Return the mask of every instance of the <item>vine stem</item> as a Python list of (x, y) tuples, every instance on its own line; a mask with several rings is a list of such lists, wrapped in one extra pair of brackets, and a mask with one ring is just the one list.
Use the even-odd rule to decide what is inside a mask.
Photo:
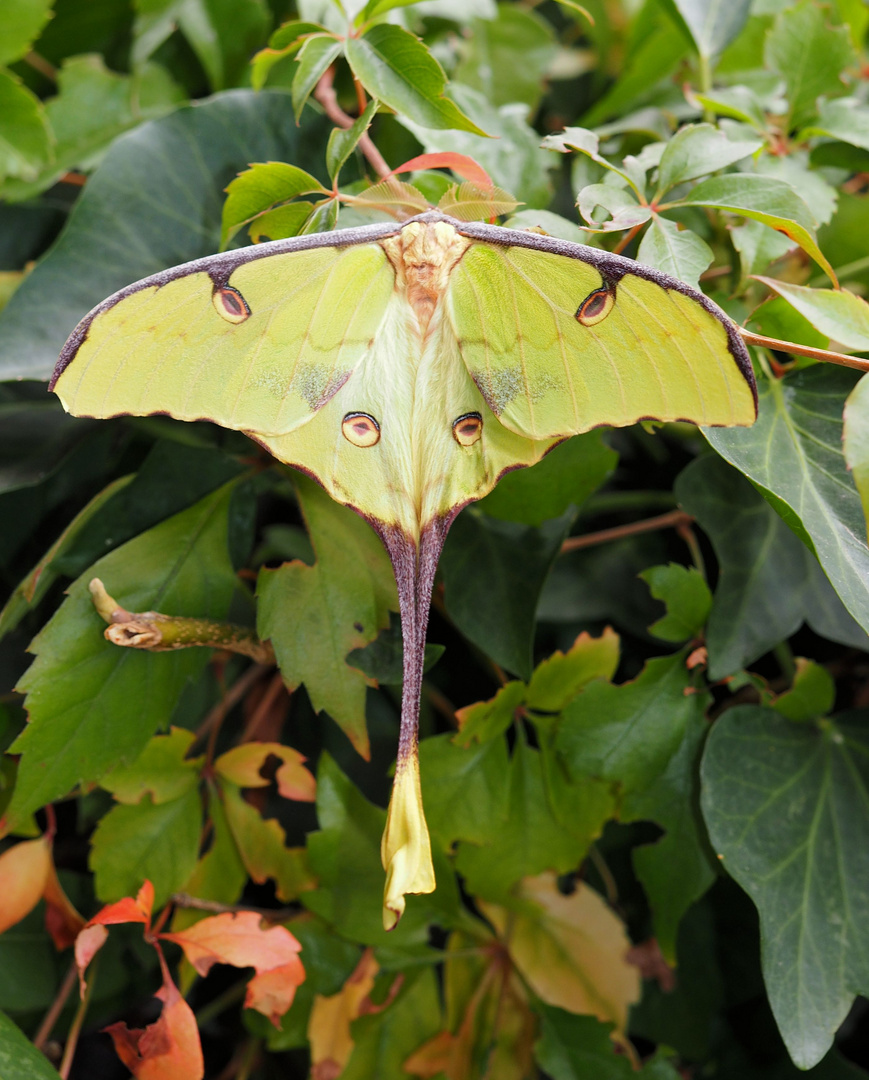
[(575, 537), (571, 537), (564, 541), (561, 547), (562, 554), (641, 533), (672, 527), (679, 529), (692, 524), (694, 520), (692, 516), (681, 510), (675, 510), (652, 518)]
[(70, 966), (59, 989), (38, 1030), (33, 1039), (33, 1046), (42, 1052), (73, 989), (77, 983), (77, 967), (74, 960)]
[(253, 685), (265, 674), (271, 669), (272, 665), (264, 664), (253, 664), (237, 679), (221, 699), (208, 714), (195, 732), (195, 741), (199, 741), (206, 736), (213, 727), (222, 723), (225, 716), (244, 696)]
[(869, 360), (836, 352), (803, 345), (792, 342), (756, 334), (741, 327), (737, 327), (742, 338), (747, 344), (808, 357), (863, 371), (869, 371)]
[(68, 1079), (84, 1020), (96, 980), (96, 973), (97, 961), (95, 960), (91, 968), (85, 992), (82, 998), (70, 1028), (65, 1046), (62, 1060), (58, 1071), (62, 1080)]
[[(354, 119), (344, 112), (338, 102), (333, 83), (334, 75), (333, 69), (329, 67), (319, 81), (313, 95), (322, 107), (327, 116), (336, 126), (347, 129), (353, 125)], [(359, 147), (380, 179), (389, 180), (393, 179), (389, 166), (366, 132), (359, 140)]]

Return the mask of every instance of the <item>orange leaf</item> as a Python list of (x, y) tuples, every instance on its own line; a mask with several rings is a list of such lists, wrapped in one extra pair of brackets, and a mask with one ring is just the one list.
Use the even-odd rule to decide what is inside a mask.
[(194, 1014), (173, 983), (161, 955), (164, 984), (156, 995), (164, 1004), (159, 1020), (144, 1029), (130, 1029), (123, 1023), (116, 1023), (104, 1029), (111, 1037), (119, 1057), (137, 1080), (201, 1080), (204, 1073), (204, 1063)]
[(465, 155), (452, 152), (441, 152), (424, 154), (411, 159), (393, 170), (393, 175), (404, 172), (438, 168), (449, 168), (457, 175), (484, 188), (493, 188), (493, 181), (486, 171), (473, 159)]
[(93, 958), (108, 938), (108, 931), (101, 925), (87, 926), (78, 934), (75, 943), (75, 958), (79, 976), (80, 994), (84, 998), (86, 988), (84, 978), (85, 971)]
[(43, 836), (38, 839), (20, 842), (4, 851), (0, 858), (0, 934), (25, 917), (36, 905), (43, 895), (47, 878), (52, 868), (50, 843)]
[(268, 756), (277, 756), (282, 762), (275, 777), (279, 792), (283, 797), (301, 801), (313, 802), (316, 795), (316, 782), (314, 777), (302, 763), (306, 760), (305, 756), (290, 747), (277, 743), (250, 742), (241, 745), (221, 755), (215, 762), (215, 771), (222, 777), (242, 787), (264, 787), (270, 782), (260, 774)]
[(260, 917), (256, 912), (223, 913), (204, 919), (178, 933), (163, 933), (160, 937), (180, 945), (198, 973), (204, 977), (215, 963), (231, 964), (237, 967), (254, 967), (258, 975), (248, 987), (247, 1004), (268, 1016), (275, 1022), (290, 1007), (296, 987), (304, 981), (305, 971), (298, 954), (302, 946), (289, 931), (278, 925), (263, 930)]
[(46, 902), (45, 923), (56, 949), (63, 950), (74, 944), (77, 936), (85, 925), (85, 921), (69, 900), (61, 885), (52, 861), (50, 865), (43, 896)]
[(106, 941), (108, 934), (104, 926), (128, 922), (137, 922), (149, 927), (154, 898), (154, 891), (152, 883), (146, 879), (135, 898), (127, 897), (117, 902), (105, 906), (94, 916), (88, 922), (75, 940), (75, 957), (79, 974), (80, 990), (83, 997), (85, 991), (84, 972), (96, 953)]

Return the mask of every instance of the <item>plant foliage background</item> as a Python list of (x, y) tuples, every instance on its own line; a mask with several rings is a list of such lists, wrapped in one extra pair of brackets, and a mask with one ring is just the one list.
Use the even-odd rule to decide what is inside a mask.
[[(857, 1079), (869, 1065), (863, 995), (869, 993), (869, 553), (863, 509), (869, 496), (868, 391), (850, 370), (756, 348), (761, 416), (749, 431), (651, 425), (579, 436), (460, 515), (443, 555), (431, 627), (421, 749), (423, 792), (436, 850), (437, 892), (412, 899), (397, 930), (382, 931), (379, 847), (398, 728), (401, 639), (389, 562), (367, 525), (237, 434), (159, 417), (98, 423), (68, 418), (44, 388), (60, 347), (80, 316), (111, 291), (156, 270), (233, 245), (477, 200), (479, 215), (620, 251), (697, 284), (756, 335), (869, 354), (869, 111), (865, 44), (869, 10), (860, 0), (668, 0), (517, 3), (488, 0), (370, 0), (365, 7), (311, 0), (4, 0), (0, 45), (0, 489), (2, 806), (8, 839), (0, 859), (0, 1070), (4, 1079), (63, 1076), (126, 1076), (101, 1028), (115, 1021), (153, 1022), (161, 973), (138, 928), (113, 929), (81, 1010), (70, 979), (71, 951), (55, 948), (36, 889), (10, 854), (45, 833), (65, 891), (85, 919), (151, 881), (173, 931), (203, 915), (188, 899), (273, 912), (301, 943), (305, 980), (278, 1026), (242, 1005), (248, 975), (224, 966), (203, 980), (170, 944), (165, 953), (199, 1021), (207, 1076), (479, 1079), (669, 1077)], [(234, 621), (271, 640), (280, 668), (219, 649), (145, 653), (109, 644), (87, 588), (95, 576), (126, 609)], [(500, 192), (431, 166), (386, 183), (377, 170), (441, 151), (475, 158)], [(275, 761), (295, 762), (297, 786), (275, 777)]]

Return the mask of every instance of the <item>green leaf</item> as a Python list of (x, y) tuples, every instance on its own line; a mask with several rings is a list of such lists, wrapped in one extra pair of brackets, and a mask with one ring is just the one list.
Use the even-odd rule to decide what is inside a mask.
[(687, 197), (672, 206), (705, 206), (727, 211), (758, 221), (786, 235), (806, 251), (835, 282), (835, 276), (827, 260), (818, 247), (814, 232), (814, 219), (808, 207), (789, 184), (777, 178), (741, 173), (707, 179), (696, 186)]
[(449, 851), (455, 841), (462, 840), (477, 844), (488, 844), (503, 828), (508, 814), (509, 768), (505, 739), (497, 738), (474, 747), (457, 746), (451, 734), (446, 734), (422, 740), (420, 747), (420, 764), (422, 788), (427, 821), (433, 835), (444, 850)]
[[(105, 556), (71, 586), (68, 598), (30, 646), (37, 657), (20, 682), (31, 721), (14, 745), (21, 757), (15, 794), (7, 812), (10, 823), (22, 821), (37, 808), (66, 795), (76, 784), (98, 780), (118, 764), (133, 761), (159, 725), (166, 724), (188, 679), (197, 675), (209, 658), (208, 650), (193, 649), (170, 653), (154, 653), (117, 647), (103, 639), (104, 624), (94, 609), (87, 585), (93, 576), (101, 577), (119, 602), (132, 611), (159, 610), (167, 613), (224, 619), (237, 581), (227, 552), (227, 520), (233, 485), (229, 485)], [(129, 702), (136, 702), (136, 723), (128, 723)]]
[(491, 137), (485, 138), (466, 131), (441, 132), (401, 117), (403, 126), (413, 133), (428, 153), (451, 151), (471, 157), (486, 170), (497, 186), (513, 194), (528, 206), (541, 208), (549, 205), (552, 191), (549, 170), (552, 166), (551, 155), (541, 147), (539, 134), (528, 124), (526, 107), (509, 105), (496, 109), (489, 104), (480, 92), (454, 82), (450, 92), (460, 108), (489, 133)]
[(705, 692), (685, 692), (692, 690), (684, 651), (670, 656), (650, 659), (635, 680), (619, 685), (599, 681), (590, 683), (563, 712), (554, 745), (563, 756), (573, 777), (592, 776), (618, 783), (625, 792), (640, 791), (652, 784), (664, 770), (682, 743), (687, 726), (698, 716), (702, 717), (710, 698)]
[(8, 71), (0, 70), (0, 179), (10, 176), (28, 180), (34, 179), (42, 168), (52, 160), (53, 154), (52, 140), (45, 113), (44, 107), (36, 97), (18, 78)]
[(271, 36), (268, 47), (259, 51), (251, 62), (251, 82), (255, 90), (261, 90), (265, 84), (271, 68), (279, 61), (292, 55), (300, 49), (309, 35), (327, 33), (327, 29), (320, 24), (298, 20), (291, 20), (280, 27)]
[[(497, 18), (479, 18), (472, 21), (470, 34), (463, 43), (461, 59), (452, 74), (453, 79), (482, 93), (493, 106), (498, 107), (514, 102), (523, 102), (532, 108), (537, 107), (544, 90), (544, 79), (557, 52), (557, 45), (551, 25), (532, 10), (526, 10), (509, 3), (500, 3), (497, 8)], [(517, 65), (516, 57), (521, 57), (521, 63)]]
[(786, 83), (789, 108), (788, 117), (791, 127), (799, 128), (817, 114), (816, 100), (822, 95), (839, 95), (846, 89), (840, 74), (855, 60), (847, 26), (832, 27), (828, 25), (826, 9), (810, 0), (803, 0), (799, 4), (780, 13), (765, 40), (764, 59), (767, 67), (781, 76)]
[(418, 3), (420, 0), (368, 0), (353, 22), (356, 27), (362, 26), (368, 21), (379, 17), (388, 11)]
[(517, 710), (524, 704), (527, 686), (522, 681), (510, 681), (499, 689), (494, 698), (467, 706), (457, 711), (456, 717), (459, 723), (459, 733), (454, 736), (455, 743), (463, 747), (469, 747), (473, 741), (483, 743), (498, 738), (515, 722)]
[(772, 708), (780, 715), (793, 722), (809, 721), (825, 717), (833, 708), (835, 697), (835, 683), (827, 669), (812, 661), (801, 657), (796, 659), (796, 672), (792, 687), (778, 696), (772, 704)]
[[(869, 523), (869, 379), (863, 375), (846, 400), (843, 421), (843, 446), (845, 459), (859, 493), (865, 519)], [(0, 614), (0, 625), (2, 625), (2, 614)]]
[(698, 636), (702, 633), (712, 605), (712, 595), (703, 577), (696, 568), (672, 563), (665, 565), (651, 567), (639, 575), (648, 584), (653, 597), (664, 602), (667, 607), (667, 614), (649, 627), (650, 632), (662, 640), (679, 643)]
[(709, 725), (700, 709), (691, 713), (685, 725), (682, 741), (659, 776), (646, 789), (628, 795), (622, 803), (620, 814), (621, 820), (652, 820), (665, 830), (664, 836), (653, 843), (634, 847), (632, 857), (636, 873), (646, 892), (653, 914), (655, 935), (664, 958), (672, 965), (676, 965), (676, 942), (681, 919), (690, 906), (703, 895), (715, 880), (716, 874), (698, 809), (699, 788), (698, 763)]
[(654, 214), (649, 228), (644, 234), (637, 253), (637, 261), (645, 265), (652, 266), (698, 288), (700, 276), (714, 260), (714, 254), (705, 241), (688, 229), (680, 229), (676, 223)]
[[(350, 1058), (341, 1074), (342, 1080), (370, 1080), (374, 1078), (404, 1078), (407, 1074), (402, 1066), (410, 1054), (428, 1039), (436, 1034), (441, 1026), (441, 1014), (437, 981), (434, 971), (429, 966), (418, 973), (408, 974), (394, 1002), (381, 1011), (373, 1011), (354, 1021), (351, 1028), (354, 1045)], [(390, 984), (394, 977), (389, 975)]]
[(537, 528), (492, 519), (472, 506), (460, 515), (452, 525), (440, 563), (445, 589), (445, 603), (448, 614), (462, 633), (501, 666), (527, 679), (532, 671), (532, 649), (536, 610), (541, 589), (575, 515), (573, 509)]
[(27, 53), (52, 15), (53, 0), (6, 0), (3, 9), (3, 33), (0, 39), (0, 65), (6, 65), (18, 59)]
[(345, 46), (347, 59), (355, 75), (371, 96), (380, 100), (399, 113), (428, 128), (464, 130), (479, 135), (487, 134), (464, 115), (453, 101), (445, 97), (446, 77), (438, 62), (420, 40), (399, 26), (388, 24), (377, 24), (359, 38), (348, 37)]
[(294, 479), (318, 561), (312, 567), (296, 560), (274, 570), (262, 569), (258, 581), (258, 633), (263, 640), (271, 639), (285, 683), (292, 689), (304, 682), (315, 711), (325, 710), (339, 724), (364, 758), (369, 756), (369, 743), (365, 723), (365, 696), (371, 680), (344, 661), (350, 651), (371, 643), (381, 630), (389, 626), (389, 612), (398, 610), (396, 589), (387, 554), (370, 526), (352, 511), (334, 502), (317, 484), (299, 474)]
[(188, 881), (196, 865), (202, 827), (202, 806), (199, 794), (194, 785), (183, 796), (154, 805), (147, 795), (139, 804), (114, 806), (99, 822), (91, 840), (90, 868), (95, 872), (95, 892), (102, 902), (114, 902), (126, 896), (134, 896), (145, 880), (151, 880), (155, 890), (155, 906), (159, 908)]
[(326, 151), (326, 165), (331, 181), (336, 184), (339, 173), (344, 165), (356, 148), (360, 140), (368, 130), (379, 107), (379, 102), (372, 99), (350, 128), (346, 129), (338, 128), (333, 129), (328, 141)]
[(690, 464), (678, 477), (675, 489), (680, 505), (695, 518), (712, 542), (719, 565), (719, 578), (706, 631), (710, 679), (718, 680), (738, 672), (798, 630), (804, 620), (821, 636), (861, 649), (869, 646), (866, 634), (849, 615), (812, 554), (747, 479), (716, 455), (706, 454)]
[(35, 1048), (33, 1044), (5, 1013), (0, 1012), (0, 1075), (5, 1080), (59, 1080), (58, 1074), (41, 1051)]
[[(740, 256), (741, 273), (743, 280), (753, 275), (765, 272), (772, 263), (794, 248), (794, 243), (790, 238), (754, 220), (747, 220), (741, 225), (734, 226), (729, 230), (733, 244)], [(763, 315), (765, 306), (756, 310), (755, 317)]]
[[(434, 917), (433, 898), (408, 896), (406, 913), (393, 931), (384, 931), (382, 922), (383, 870), (380, 857), (380, 844), (387, 813), (368, 801), (338, 767), (328, 753), (323, 753), (318, 766), (317, 812), (320, 831), (308, 835), (308, 848), (311, 868), (320, 881), (316, 891), (303, 893), (302, 900), (307, 908), (319, 915), (349, 940), (376, 945), (407, 945), (428, 940), (427, 923)], [(438, 891), (450, 892), (448, 864), (435, 859)]]
[(591, 494), (610, 477), (618, 461), (618, 454), (606, 443), (603, 433), (597, 430), (574, 437), (557, 446), (532, 468), (516, 470), (501, 478), (496, 488), (478, 504), (479, 509), (492, 517), (537, 526), (546, 521), (563, 515), (569, 507), (579, 508)]
[[(592, 227), (597, 226), (597, 231), (607, 232), (631, 229), (648, 221), (653, 216), (650, 207), (639, 204), (633, 192), (611, 184), (602, 184), (587, 185), (579, 192), (577, 203), (581, 216)], [(601, 220), (597, 212), (601, 209), (611, 216), (609, 220)]]
[(127, 766), (120, 766), (101, 777), (100, 785), (114, 795), (118, 802), (131, 805), (141, 802), (143, 795), (148, 794), (153, 804), (157, 805), (180, 798), (198, 784), (200, 767), (204, 759), (186, 760), (186, 755), (195, 738), (192, 732), (182, 728), (173, 728), (169, 735), (158, 735), (151, 739), (137, 758)]
[[(403, 681), (403, 644), (400, 620), (395, 615), (390, 621), (389, 627), (381, 632), (373, 642), (365, 647), (351, 650), (346, 657), (346, 662), (380, 684), (400, 686)], [(433, 644), (426, 644), (424, 656), (424, 672), (430, 670), (445, 652), (444, 646)]]
[[(210, 824), (210, 845), (206, 853), (198, 861), (192, 873), (183, 886), (183, 891), (200, 899), (214, 901), (225, 904), (237, 903), (248, 880), (248, 872), (243, 862), (221, 801), (213, 785), (209, 787), (208, 820)], [(191, 909), (177, 908), (173, 916), (171, 930), (177, 931), (202, 918), (202, 913)]]
[(508, 817), (490, 840), (482, 846), (462, 842), (458, 845), (455, 867), (464, 877), (467, 890), (477, 897), (501, 901), (508, 896), (513, 885), (521, 878), (548, 870), (563, 872), (575, 868), (584, 856), (591, 841), (599, 833), (612, 808), (597, 801), (591, 803), (586, 821), (575, 814), (570, 828), (565, 827), (554, 816), (547, 797), (540, 752), (519, 739), (515, 746), (509, 769)]
[(748, 20), (752, 0), (736, 0), (723, 4), (714, 0), (675, 0), (676, 6), (693, 38), (700, 56), (708, 59), (719, 56), (730, 42), (736, 38)]
[[(61, 347), (79, 319), (106, 296), (129, 283), (154, 272), (218, 250), (224, 186), (251, 161), (288, 158), (300, 161), (306, 156), (289, 107), (289, 95), (279, 92), (235, 91), (180, 110), (160, 120), (148, 122), (115, 143), (77, 201), (61, 238), (23, 283), (0, 316), (0, 378), (46, 379), (50, 375)], [(154, 161), (166, 162), (159, 199), (154, 198), (153, 175)]]
[(816, 365), (780, 380), (764, 380), (759, 389), (759, 418), (754, 427), (737, 432), (706, 428), (703, 433), (716, 450), (755, 483), (792, 528), (808, 537), (824, 570), (849, 612), (864, 629), (869, 628), (869, 550), (860, 500), (841, 453), (843, 401), (855, 384), (856, 373), (826, 365)]
[(858, 99), (847, 97), (821, 102), (818, 111), (818, 118), (800, 135), (826, 135), (863, 149), (869, 150), (869, 108)]
[(305, 226), (315, 212), (308, 201), (285, 204), (263, 212), (254, 218), (248, 229), (248, 234), (253, 244), (296, 236), (303, 232)]
[[(296, 166), (283, 162), (255, 163), (239, 175), (226, 187), (227, 197), (223, 207), (221, 235), (221, 249), (225, 248), (229, 240), (238, 229), (276, 205), (293, 199), (302, 194), (328, 194), (327, 189), (311, 174)], [(306, 203), (304, 210), (306, 215), (310, 213), (311, 205)]]
[(724, 865), (756, 903), (760, 916), (764, 976), (772, 1009), (789, 1052), (799, 1068), (811, 1068), (827, 1053), (835, 1032), (848, 1013), (855, 995), (869, 991), (869, 885), (865, 855), (869, 841), (869, 750), (864, 713), (854, 713), (835, 722), (793, 724), (770, 709), (742, 705), (725, 713), (712, 728), (702, 763), (702, 808), (712, 842)]
[(760, 131), (764, 131), (766, 127), (766, 120), (763, 106), (754, 90), (749, 86), (739, 84), (729, 87), (717, 87), (706, 92), (693, 94), (693, 98), (702, 106), (718, 115), (736, 119), (750, 125)]
[(846, 290), (819, 289), (796, 285), (770, 278), (758, 276), (758, 279), (783, 298), (810, 322), (821, 333), (848, 349), (859, 351), (869, 351), (869, 304), (862, 298)]
[(678, 1073), (662, 1059), (653, 1060), (637, 1071), (627, 1056), (617, 1054), (610, 1033), (613, 1025), (604, 1023), (592, 1016), (579, 1016), (556, 1007), (540, 1003), (536, 1010), (542, 1019), (540, 1037), (535, 1045), (535, 1058), (542, 1068), (555, 1080), (633, 1080), (636, 1076), (644, 1080), (677, 1080)]
[(596, 679), (611, 680), (619, 661), (619, 638), (608, 626), (599, 637), (595, 638), (584, 632), (579, 635), (572, 646), (566, 653), (558, 650), (544, 660), (535, 668), (528, 686), (525, 702), (530, 709), (538, 712), (553, 713), (561, 712), (587, 684)]
[(292, 84), (292, 98), (294, 114), (298, 123), (305, 104), (322, 76), (342, 52), (343, 44), (331, 35), (311, 35), (304, 43), (298, 53), (296, 69)]
[(685, 126), (680, 129), (666, 145), (659, 166), (656, 201), (671, 188), (690, 180), (713, 173), (752, 155), (764, 146), (763, 140), (730, 141), (724, 133), (710, 124), (704, 123)]
[[(541, 144), (544, 148), (564, 153), (575, 150), (586, 156), (592, 161), (625, 180), (638, 196), (640, 193), (638, 184), (629, 171), (615, 165), (605, 157), (599, 153), (599, 138), (598, 134), (586, 128), (571, 126), (556, 134), (546, 136)], [(613, 186), (613, 196), (617, 194), (620, 188)], [(588, 187), (603, 187), (606, 185), (588, 185)], [(607, 206), (606, 201), (600, 205)]]

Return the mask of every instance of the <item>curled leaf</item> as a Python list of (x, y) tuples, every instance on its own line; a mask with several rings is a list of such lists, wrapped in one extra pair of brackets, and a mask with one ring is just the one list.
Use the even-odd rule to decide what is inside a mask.
[(429, 834), (423, 810), (418, 758), (415, 753), (398, 762), (391, 796), (386, 825), (381, 844), (381, 860), (387, 875), (383, 902), (383, 925), (386, 930), (394, 929), (406, 908), (405, 894), (433, 893), (435, 882)]

